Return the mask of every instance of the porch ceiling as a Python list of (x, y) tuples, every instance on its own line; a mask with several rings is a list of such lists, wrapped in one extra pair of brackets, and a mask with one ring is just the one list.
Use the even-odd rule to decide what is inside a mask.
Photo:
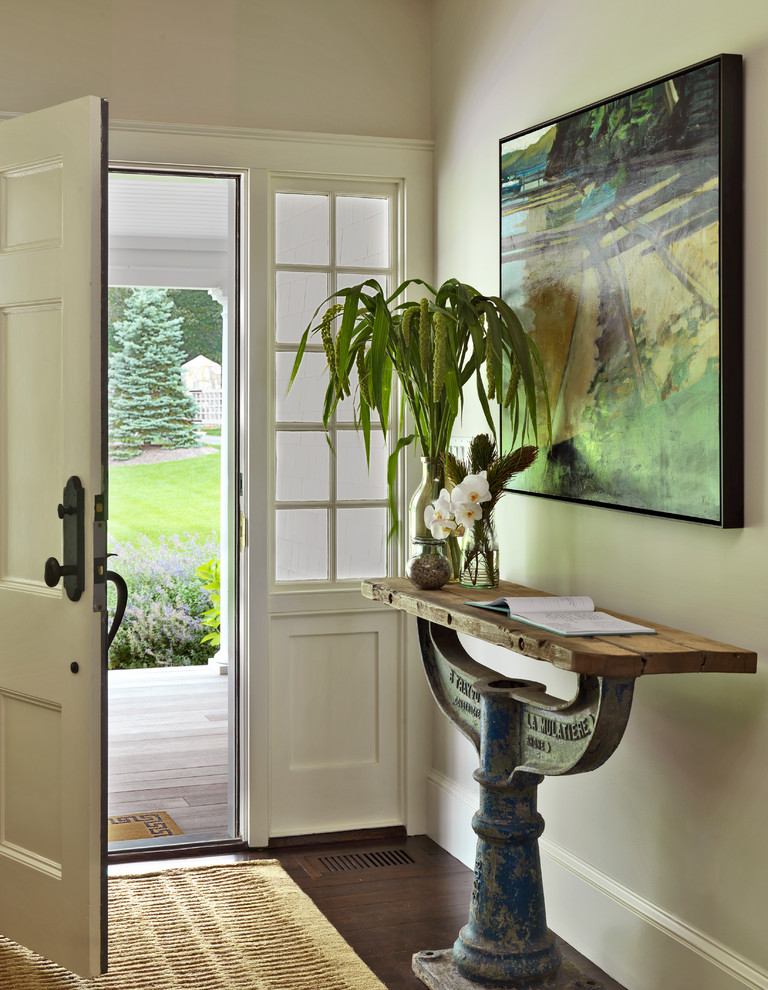
[(109, 178), (109, 285), (225, 289), (232, 266), (234, 211), (233, 181), (205, 176), (169, 176), (112, 172)]

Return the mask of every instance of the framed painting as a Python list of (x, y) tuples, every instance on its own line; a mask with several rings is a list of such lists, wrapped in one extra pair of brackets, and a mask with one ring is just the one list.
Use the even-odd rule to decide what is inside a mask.
[(512, 491), (688, 520), (728, 528), (743, 526), (742, 297), (742, 197), (743, 147), (741, 55), (722, 55), (500, 140), (501, 293), (536, 342), (543, 361), (552, 412), (552, 446), (509, 486)]

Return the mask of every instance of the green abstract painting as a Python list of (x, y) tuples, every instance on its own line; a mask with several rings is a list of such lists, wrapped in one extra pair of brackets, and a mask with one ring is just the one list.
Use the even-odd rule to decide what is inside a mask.
[(529, 470), (514, 480), (513, 490), (727, 526), (741, 525), (741, 314), (740, 310), (741, 176), (741, 120), (725, 120), (740, 104), (740, 56), (724, 56), (501, 141), (501, 292), (537, 343), (544, 363), (553, 415), (553, 442)]

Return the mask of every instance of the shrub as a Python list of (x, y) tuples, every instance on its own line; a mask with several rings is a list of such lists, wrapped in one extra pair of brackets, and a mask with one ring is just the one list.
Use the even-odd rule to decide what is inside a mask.
[[(201, 642), (207, 631), (202, 616), (212, 608), (212, 600), (196, 570), (202, 564), (219, 555), (218, 538), (213, 534), (204, 540), (187, 533), (182, 535), (164, 536), (155, 542), (141, 535), (133, 542), (111, 541), (112, 551), (117, 555), (108, 562), (125, 580), (128, 587), (128, 597), (125, 616), (109, 651), (109, 668), (114, 669), (199, 665), (204, 664), (215, 650)], [(108, 587), (108, 607), (111, 621), (116, 602), (115, 592), (111, 582)]]
[(204, 589), (209, 593), (211, 599), (212, 607), (201, 616), (202, 623), (212, 631), (203, 637), (202, 643), (210, 643), (212, 647), (219, 647), (221, 640), (220, 634), (221, 618), (221, 593), (220, 570), (220, 558), (213, 558), (197, 568), (196, 572), (202, 581)]

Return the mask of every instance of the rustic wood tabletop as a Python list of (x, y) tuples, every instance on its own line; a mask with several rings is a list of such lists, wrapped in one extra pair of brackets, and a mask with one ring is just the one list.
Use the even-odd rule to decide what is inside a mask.
[(752, 673), (756, 670), (757, 656), (755, 652), (631, 616), (618, 613), (599, 605), (601, 611), (655, 628), (657, 633), (608, 636), (561, 637), (499, 613), (465, 604), (471, 601), (486, 601), (501, 597), (540, 596), (549, 593), (504, 581), (495, 589), (469, 589), (456, 584), (449, 584), (438, 590), (427, 591), (416, 588), (405, 578), (364, 579), (361, 588), (363, 596), (416, 616), (566, 670), (598, 676), (634, 677), (646, 674), (707, 672)]

